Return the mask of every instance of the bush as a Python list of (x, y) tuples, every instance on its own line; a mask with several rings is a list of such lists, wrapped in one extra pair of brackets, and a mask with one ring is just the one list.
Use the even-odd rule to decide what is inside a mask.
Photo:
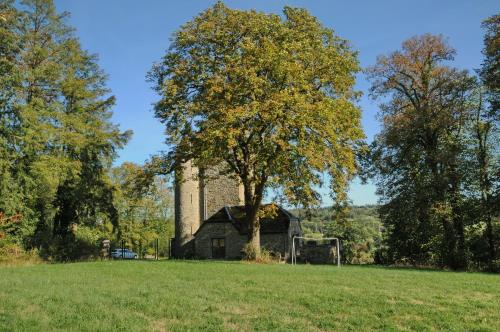
[(71, 233), (70, 233), (65, 236), (57, 236), (52, 238), (50, 244), (43, 252), (43, 257), (49, 260), (65, 261), (93, 260), (100, 257), (102, 240), (111, 238), (110, 233), (103, 229), (84, 225), (73, 225)]
[(42, 261), (37, 250), (36, 249), (28, 251), (24, 250), (21, 246), (15, 243), (4, 240), (0, 240), (0, 265), (14, 266), (23, 265), (31, 265), (41, 263)]
[(267, 248), (261, 248), (260, 254), (257, 258), (255, 252), (253, 248), (247, 244), (242, 248), (243, 255), (245, 260), (264, 264), (279, 263), (280, 261), (281, 255), (274, 252), (266, 249)]

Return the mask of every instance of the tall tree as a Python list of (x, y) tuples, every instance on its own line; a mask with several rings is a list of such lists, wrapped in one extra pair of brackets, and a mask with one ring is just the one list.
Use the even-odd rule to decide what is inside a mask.
[(114, 167), (111, 172), (111, 178), (116, 189), (113, 199), (118, 212), (119, 224), (116, 235), (118, 240), (124, 240), (127, 245), (143, 255), (146, 250), (153, 240), (159, 239), (163, 251), (173, 234), (173, 197), (168, 177), (162, 176), (154, 176), (146, 167), (130, 163), (124, 163), (118, 167)]
[(498, 144), (499, 136), (498, 123), (500, 119), (499, 113), (500, 101), (500, 15), (494, 15), (482, 23), (486, 31), (483, 52), (485, 59), (479, 72), (483, 89), (481, 89), (474, 119), (474, 132), (477, 144), (476, 146), (478, 179), (482, 202), (480, 212), (481, 218), (486, 224), (485, 237), (488, 244), (489, 264), (490, 270), (495, 270), (496, 250), (493, 217), (499, 214), (499, 191), (500, 163), (498, 159), (499, 148)]
[(467, 263), (465, 249), (464, 220), (461, 210), (464, 200), (461, 190), (464, 176), (462, 160), (465, 149), (464, 138), (467, 123), (472, 111), (470, 97), (475, 80), (466, 73), (442, 64), (453, 59), (455, 52), (442, 37), (427, 34), (409, 39), (404, 42), (401, 50), (378, 58), (376, 65), (368, 69), (368, 76), (372, 82), (371, 92), (373, 96), (387, 98), (380, 108), (382, 131), (376, 138), (374, 144), (374, 164), (379, 176), (379, 190), (386, 204), (381, 208), (383, 222), (388, 226), (389, 237), (388, 241), (394, 259), (408, 259), (413, 262), (425, 264), (430, 262), (455, 268), (465, 268)]
[(498, 142), (500, 138), (499, 134), (498, 117), (495, 120), (495, 116), (491, 111), (491, 105), (488, 101), (488, 93), (485, 86), (478, 82), (476, 92), (475, 107), (470, 126), (471, 130), (470, 149), (470, 163), (468, 176), (470, 185), (471, 201), (471, 209), (476, 213), (470, 218), (475, 220), (480, 225), (484, 225), (484, 235), (480, 239), (486, 244), (487, 250), (480, 250), (476, 255), (480, 258), (486, 256), (489, 270), (492, 271), (496, 270), (496, 249), (497, 235), (495, 233), (495, 219), (498, 220), (499, 214), (500, 163)]
[(112, 201), (112, 187), (107, 179), (107, 172), (118, 149), (126, 142), (130, 132), (123, 133), (110, 122), (111, 108), (115, 101), (105, 86), (106, 77), (98, 67), (96, 56), (88, 53), (82, 49), (72, 30), (65, 22), (68, 13), (57, 13), (51, 0), (25, 0), (15, 7), (11, 1), (2, 1), (1, 9), (4, 16), (11, 20), (5, 29), (1, 24), (1, 38), (14, 41), (5, 45), (1, 52), (9, 52), (7, 58), (8, 66), (1, 66), (13, 73), (4, 77), (0, 106), (2, 139), (10, 155), (10, 176), (19, 192), (16, 198), (18, 208), (33, 212), (22, 219), (35, 222), (37, 228), (31, 244), (48, 248), (56, 242), (61, 244), (61, 250), (72, 239), (71, 224), (85, 224), (90, 226), (100, 222), (103, 218), (116, 219)]
[(363, 137), (360, 121), (360, 110), (353, 102), (358, 95), (353, 89), (356, 73), (359, 69), (357, 60), (347, 41), (338, 37), (305, 10), (285, 7), (282, 16), (252, 11), (231, 10), (219, 2), (182, 26), (175, 34), (170, 49), (159, 64), (155, 65), (148, 76), (162, 99), (155, 104), (155, 114), (166, 126), (167, 142), (172, 148), (165, 160), (167, 168), (178, 169), (184, 161), (191, 160), (201, 168), (223, 164), (222, 172), (234, 174), (244, 186), (245, 208), (249, 225), (248, 244), (249, 256), (258, 257), (260, 250), (259, 227), (259, 209), (267, 188), (280, 189), (289, 202), (310, 205), (318, 202), (319, 196), (315, 186), (322, 184), (322, 174), (328, 173), (331, 180), (329, 184), (333, 198), (339, 202), (346, 201), (346, 187), (355, 170), (355, 146)]
[(0, 130), (0, 198), (0, 212), (8, 216), (13, 215), (22, 216), (19, 223), (18, 221), (11, 230), (9, 240), (22, 244), (27, 237), (32, 234), (36, 223), (35, 213), (29, 205), (23, 203), (29, 198), (29, 192), (24, 184), (29, 182), (25, 172), (19, 170), (18, 163), (23, 153), (19, 147), (19, 114), (16, 101), (17, 94), (22, 83), (19, 62), (22, 40), (19, 30), (22, 25), (22, 14), (13, 5), (14, 1), (0, 1)]

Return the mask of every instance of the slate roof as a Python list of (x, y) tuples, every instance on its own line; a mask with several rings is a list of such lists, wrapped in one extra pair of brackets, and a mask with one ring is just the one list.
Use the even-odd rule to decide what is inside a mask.
[[(210, 223), (229, 223), (233, 224), (240, 234), (245, 235), (248, 233), (248, 224), (245, 219), (245, 215), (244, 206), (225, 206), (218, 211), (209, 218), (203, 222), (200, 228), (195, 234), (198, 233), (205, 224)], [(277, 206), (276, 216), (270, 217), (265, 217), (260, 220), (260, 234), (287, 233), (289, 228), (290, 221), (298, 221), (299, 219), (288, 211), (278, 205)]]

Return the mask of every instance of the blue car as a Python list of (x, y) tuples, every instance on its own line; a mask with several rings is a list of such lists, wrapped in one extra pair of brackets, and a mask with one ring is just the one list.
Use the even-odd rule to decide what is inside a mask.
[(135, 259), (139, 258), (138, 257), (138, 254), (133, 252), (128, 249), (117, 249), (111, 252), (111, 257), (114, 258)]

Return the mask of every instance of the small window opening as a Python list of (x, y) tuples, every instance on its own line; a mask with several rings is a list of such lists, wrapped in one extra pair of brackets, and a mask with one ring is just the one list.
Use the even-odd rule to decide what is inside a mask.
[(220, 259), (225, 258), (225, 239), (223, 238), (212, 238), (212, 258), (216, 259)]

